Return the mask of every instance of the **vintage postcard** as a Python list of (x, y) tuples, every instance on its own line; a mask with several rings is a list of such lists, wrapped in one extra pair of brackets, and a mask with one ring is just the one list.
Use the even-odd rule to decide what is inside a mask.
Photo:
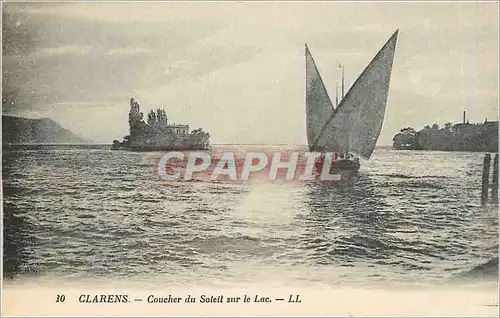
[(498, 316), (498, 136), (499, 2), (270, 2), (189, 1), (169, 2), (3, 2), (2, 7), (2, 316), (233, 316)]

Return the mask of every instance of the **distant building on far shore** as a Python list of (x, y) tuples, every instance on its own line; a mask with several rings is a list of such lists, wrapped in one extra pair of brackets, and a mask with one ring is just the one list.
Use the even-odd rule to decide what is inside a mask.
[(397, 134), (393, 137), (393, 148), (399, 150), (429, 150), (452, 151), (467, 151), (498, 152), (498, 121), (489, 121), (486, 119), (484, 123), (478, 124), (471, 124), (466, 118), (466, 114), (464, 111), (463, 118), (463, 122), (454, 125), (447, 123), (441, 128), (436, 124), (426, 127), (418, 132), (414, 129), (410, 127), (404, 128)]

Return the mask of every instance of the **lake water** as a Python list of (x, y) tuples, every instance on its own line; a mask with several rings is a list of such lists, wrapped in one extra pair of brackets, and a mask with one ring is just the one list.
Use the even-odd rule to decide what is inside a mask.
[[(480, 192), (483, 153), (398, 151), (378, 148), (369, 162), (362, 160), (359, 181), (347, 184), (272, 182), (166, 182), (157, 178), (155, 160), (162, 154), (112, 151), (103, 147), (92, 149), (64, 147), (41, 147), (37, 149), (3, 148), (4, 274), (14, 279), (50, 279), (54, 277), (75, 279), (122, 278), (154, 282), (158, 280), (187, 283), (273, 282), (320, 282), (326, 284), (416, 283), (423, 284), (440, 282), (483, 269), (480, 265), (498, 260), (498, 215), (495, 206), (481, 207)], [(498, 274), (487, 265), (483, 274), (487, 279), (496, 280)]]

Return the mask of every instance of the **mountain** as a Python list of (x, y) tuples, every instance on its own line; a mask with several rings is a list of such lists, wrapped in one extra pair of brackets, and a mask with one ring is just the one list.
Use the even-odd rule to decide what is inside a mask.
[(79, 137), (70, 131), (60, 126), (59, 124), (52, 120), (47, 118), (37, 119), (33, 119), (2, 115), (2, 144), (78, 144), (87, 143), (89, 142)]

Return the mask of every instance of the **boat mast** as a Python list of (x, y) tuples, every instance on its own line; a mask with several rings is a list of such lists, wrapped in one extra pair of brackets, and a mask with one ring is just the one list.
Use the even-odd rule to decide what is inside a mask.
[[(340, 67), (342, 71), (341, 86), (341, 90), (342, 96), (341, 94), (341, 99), (342, 101), (345, 95), (345, 69), (343, 64), (339, 63), (339, 69)], [(346, 141), (346, 145), (344, 145), (344, 149), (342, 149), (344, 153), (342, 155), (346, 158), (349, 151), (348, 146), (349, 148), (349, 130), (346, 130), (347, 138), (345, 139)], [(349, 121), (350, 120), (349, 115), (348, 116), (347, 120)]]
[(338, 107), (339, 100), (338, 95), (338, 82), (336, 82), (336, 107)]
[(340, 65), (342, 69), (342, 100), (344, 97), (344, 65), (340, 64)]

